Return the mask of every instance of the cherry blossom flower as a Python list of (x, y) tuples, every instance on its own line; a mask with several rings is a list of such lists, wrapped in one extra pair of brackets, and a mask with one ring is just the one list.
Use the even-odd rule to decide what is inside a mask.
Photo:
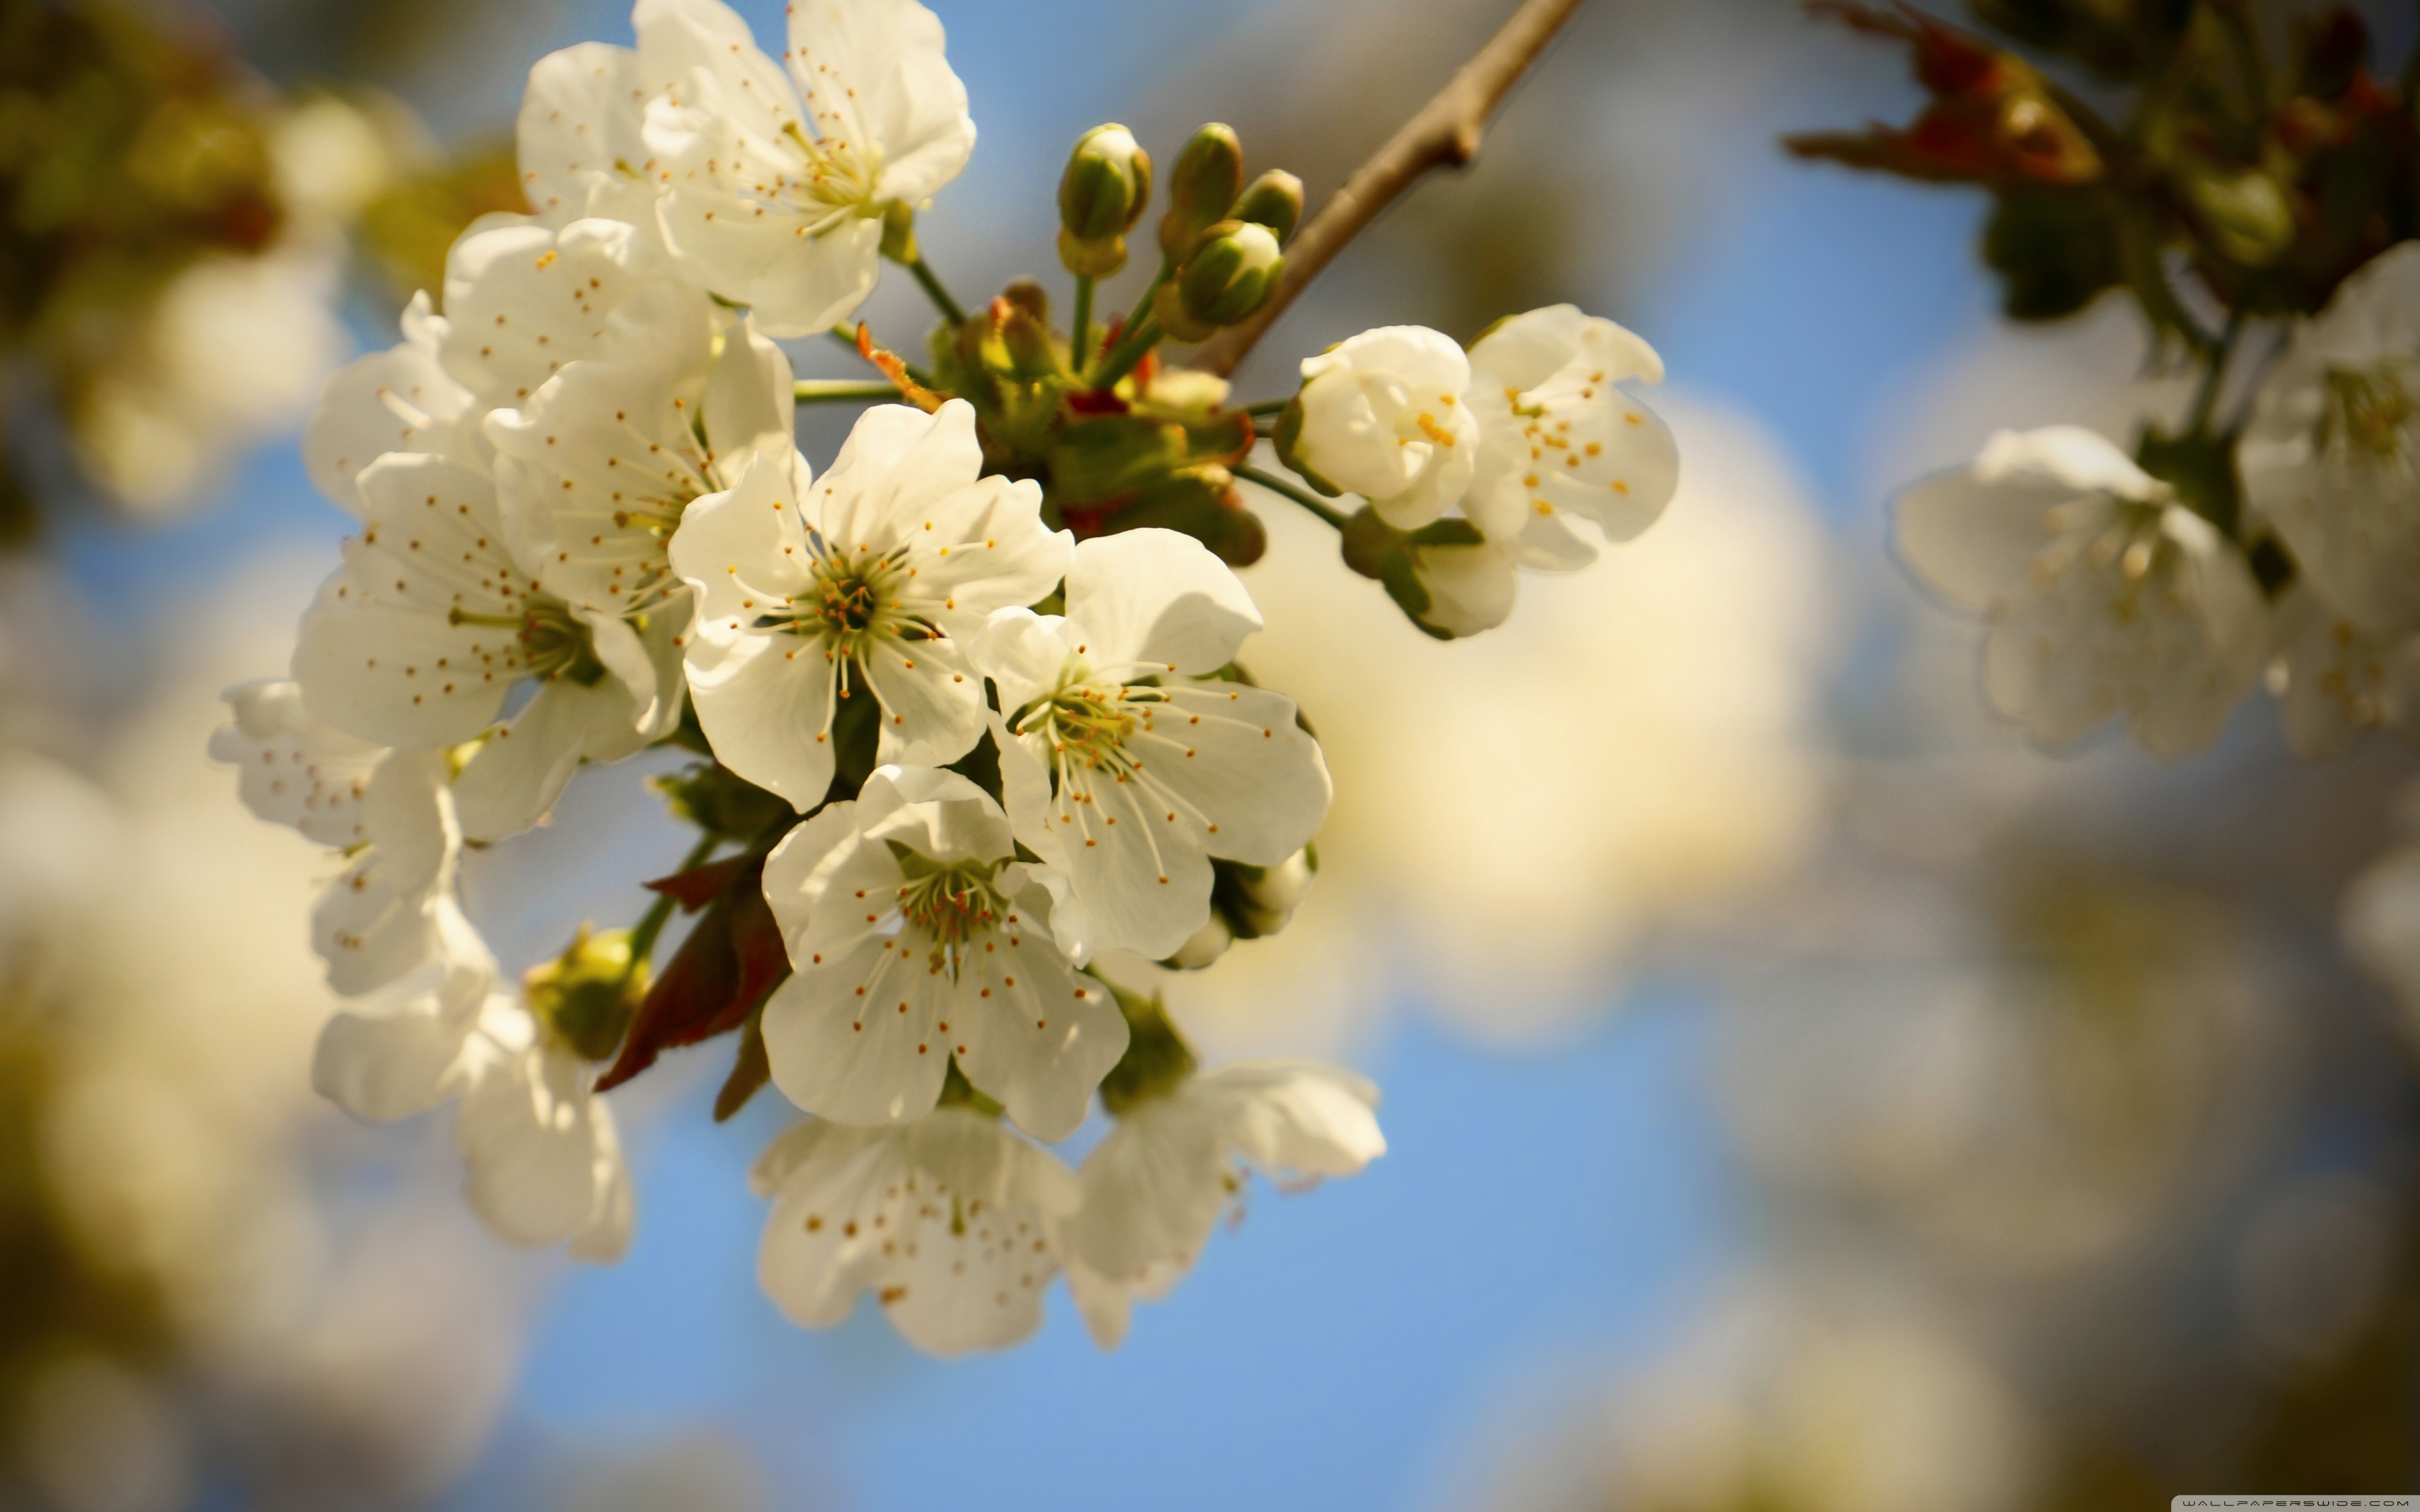
[(1918, 483), (1900, 496), (1894, 515), (1898, 551), (1916, 576), (1956, 604), (1981, 612), (1989, 624), (1983, 686), (1992, 704), (2044, 743), (2072, 742), (2113, 716), (2126, 717), (2137, 739), (2156, 755), (2178, 757), (2209, 744), (2260, 672), (2268, 639), (2267, 607), (2241, 552), (2105, 439), (2076, 426), (1996, 435), (1974, 465)]
[(1239, 1198), (1248, 1165), (1269, 1173), (1282, 1184), (1312, 1185), (1321, 1178), (1356, 1174), (1386, 1149), (1373, 1112), (1378, 1091), (1363, 1079), (1334, 1068), (1309, 1062), (1242, 1063), (1191, 1077), (1126, 1109), (1079, 1169), (1080, 1202), (1059, 1234), (1072, 1292), (1097, 1344), (1112, 1349), (1125, 1338), (1134, 1298), (1162, 1298), (1191, 1266), (1222, 1213)]
[(642, 629), (613, 616), (582, 611), (537, 587), (505, 548), (492, 480), (471, 465), (432, 454), (389, 454), (358, 475), (365, 524), (303, 621), (293, 673), (312, 714), (354, 735), (408, 750), (450, 746), (482, 735), (520, 684), (537, 685), (509, 722), (492, 732), (460, 775), (456, 795), (467, 833), (482, 840), (525, 827), (549, 807), (581, 760), (617, 760), (670, 730), (679, 713), (679, 624), (668, 613)]
[(395, 347), (365, 356), (330, 376), (304, 436), (301, 451), (311, 480), (328, 499), (359, 517), (365, 510), (355, 479), (361, 471), (389, 452), (451, 453), (463, 444), (465, 422), (475, 423), (474, 395), (445, 369), (440, 355), (448, 328), (424, 293), (415, 296), (401, 316), (402, 341)]
[(939, 1101), (951, 1062), (1022, 1127), (1045, 1139), (1063, 1139), (1083, 1120), (1093, 1091), (1126, 1048), (1127, 1028), (1106, 989), (1076, 970), (1055, 929), (1052, 878), (1016, 860), (1008, 821), (989, 795), (948, 771), (884, 767), (868, 779), (859, 799), (832, 804), (791, 832), (765, 863), (764, 893), (782, 930), (795, 973), (767, 1000), (762, 1026), (774, 1083), (801, 1108), (852, 1126), (900, 1123), (923, 1118)]
[(460, 841), (442, 751), (392, 751), (354, 737), (312, 717), (292, 682), (261, 680), (238, 685), (225, 693), (236, 721), (212, 734), (210, 755), (236, 767), (242, 801), (256, 814), (345, 853), (349, 862), (316, 904), (310, 925), (313, 947), (327, 964), (331, 988), (349, 996), (376, 991), (462, 951), (469, 931), (455, 896)]
[(1527, 568), (1570, 569), (1592, 562), (1596, 549), (1568, 524), (1573, 515), (1590, 520), (1612, 542), (1631, 540), (1658, 519), (1678, 487), (1679, 455), (1670, 431), (1654, 412), (1617, 385), (1628, 381), (1661, 382), (1662, 360), (1647, 343), (1617, 323), (1560, 303), (1500, 321), (1470, 348), (1471, 387), (1466, 408), (1478, 418), (1481, 443), (1463, 512), (1499, 548)]
[(2405, 242), (2378, 256), (2344, 282), (2325, 311), (2297, 331), (2289, 350), (2267, 382), (2238, 452), (2247, 501), (2277, 528), (2304, 576), (2349, 616), (2375, 629), (2420, 625), (2420, 242)]
[(981, 681), (965, 650), (993, 609), (1038, 601), (1061, 580), (1071, 548), (1069, 538), (1042, 525), (1038, 485), (985, 475), (971, 406), (954, 399), (930, 416), (907, 406), (875, 406), (859, 420), (831, 471), (809, 490), (803, 463), (758, 457), (734, 489), (690, 504), (669, 547), (673, 567), (698, 591), (698, 623), (687, 650), (688, 676), (697, 716), (720, 761), (805, 811), (822, 801), (832, 778), (832, 723), (843, 701), (869, 693), (881, 708), (879, 759), (885, 763), (946, 765), (979, 741), (986, 720)]
[(634, 1223), (632, 1189), (610, 1108), (591, 1091), (594, 1067), (549, 1033), (517, 995), (494, 989), (491, 963), (486, 970), (457, 966), (436, 983), (378, 1012), (340, 1012), (325, 1026), (315, 1056), (312, 1079), (318, 1091), (357, 1117), (376, 1121), (398, 1120), (458, 1100), (455, 1134), (469, 1166), (465, 1196), (489, 1228), (508, 1242), (536, 1246), (566, 1242), (576, 1258), (605, 1261), (620, 1257)]
[(2420, 645), (2400, 631), (2371, 629), (2335, 609), (2311, 586), (2298, 583), (2276, 605), (2270, 684), (2280, 699), (2288, 737), (2296, 753), (2309, 760), (2348, 750), (2368, 729), (2388, 725), (2407, 726), (2420, 708)]
[(944, 1356), (1014, 1345), (1039, 1327), (1043, 1293), (1060, 1268), (1052, 1241), (1055, 1225), (1076, 1207), (1076, 1179), (1058, 1160), (970, 1106), (952, 1105), (899, 1128), (861, 1129), (814, 1119), (793, 1127), (762, 1152), (752, 1174), (752, 1187), (773, 1202), (758, 1259), (760, 1284), (788, 1319), (805, 1327), (831, 1327), (849, 1317), (861, 1293), (872, 1291), (901, 1335), (924, 1351)]
[(1301, 363), (1298, 424), (1292, 416), (1280, 448), (1288, 464), (1328, 492), (1352, 492), (1365, 497), (1387, 524), (1406, 531), (1433, 522), (1463, 499), (1475, 475), (1481, 437), (1478, 419), (1466, 401), (1472, 379), (1469, 360), (1452, 340), (1423, 327), (1401, 326), (1366, 331)]
[[(601, 355), (611, 345), (627, 353), (630, 339), (618, 332), (614, 313), (645, 293), (663, 298), (684, 292), (703, 305), (706, 297), (673, 281), (670, 260), (639, 227), (613, 220), (584, 219), (557, 227), (523, 215), (490, 215), (473, 224), (448, 251), (444, 289), (445, 320), (439, 331), (438, 352), (446, 371), (473, 395), (472, 417), (525, 406), (540, 386), (575, 361)], [(477, 454), (458, 449), (454, 454), (475, 461)], [(650, 326), (661, 326), (664, 316), (654, 315)]]
[(551, 374), (520, 405), (489, 416), (486, 430), (495, 449), (500, 512), (514, 555), (540, 571), (548, 590), (584, 615), (623, 619), (644, 636), (653, 616), (665, 615), (685, 628), (692, 594), (672, 571), (666, 547), (690, 501), (726, 489), (758, 454), (786, 464), (795, 457), (791, 367), (782, 351), (694, 289), (659, 283), (633, 296), (613, 314), (589, 356)]
[(1151, 528), (1089, 540), (1077, 547), (1066, 579), (1066, 615), (1040, 617), (1022, 608), (996, 612), (976, 647), (976, 662), (997, 687), (1005, 717), (998, 730), (1007, 810), (1018, 840), (1068, 878), (1099, 949), (1132, 949), (1161, 958), (1177, 952), (1208, 918), (1214, 856), (1268, 868), (1287, 862), (1314, 837), (1333, 793), (1318, 743), (1299, 726), (1292, 699), (1217, 675), (1262, 620), (1239, 579), (1194, 538)]
[(644, 0), (634, 14), (642, 74), (677, 81), (647, 107), (645, 137), (666, 190), (661, 222), (698, 282), (728, 300), (751, 306), (768, 334), (785, 336), (815, 333), (852, 313), (875, 286), (887, 207), (920, 205), (959, 174), (976, 140), (963, 85), (945, 62), (942, 24), (916, 0), (802, 0), (789, 7), (789, 47), (781, 65), (758, 51), (744, 21), (714, 0)]

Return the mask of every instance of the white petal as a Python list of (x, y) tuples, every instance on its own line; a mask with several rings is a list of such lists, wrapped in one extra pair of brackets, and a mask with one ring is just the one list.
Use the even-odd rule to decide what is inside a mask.
[[(1189, 676), (1212, 672), (1231, 662), (1244, 639), (1263, 627), (1262, 616), (1236, 575), (1196, 539), (1172, 531), (1144, 529), (1094, 538), (1078, 545), (1066, 575), (1066, 617), (1090, 639), (1090, 664), (1103, 668), (1140, 663)], [(1122, 670), (1111, 674), (1125, 680), (1132, 675)]]
[(512, 625), (455, 622), (456, 610), (492, 619), (519, 616), (531, 586), (504, 551), (490, 483), (483, 474), (443, 457), (392, 454), (360, 474), (368, 514), (363, 536), (348, 544), (346, 564), (325, 583), (300, 630), (293, 673), (312, 714), (358, 736), (406, 748), (452, 744), (470, 738), (491, 720), (521, 671), (521, 648)]
[(290, 681), (263, 679), (232, 686), (224, 695), (236, 722), (212, 733), (209, 755), (237, 768), (240, 799), (256, 817), (291, 826), (318, 843), (343, 848), (367, 840), (367, 826), (360, 810), (372, 775), (388, 748), (355, 738), (314, 717), (302, 707), (299, 687)]
[(311, 1072), (314, 1089), (359, 1119), (389, 1122), (425, 1112), (459, 1094), (467, 1080), (462, 1049), (473, 1024), (468, 1015), (447, 1014), (432, 994), (386, 1013), (339, 1012), (329, 1020), (318, 1041)]
[(605, 349), (611, 315), (627, 301), (663, 276), (634, 227), (617, 221), (580, 220), (558, 230), (532, 220), (500, 220), (461, 237), (448, 255), (445, 291), (447, 331), (442, 350), (446, 370), (477, 396), (482, 408), (520, 406), (565, 365)]
[(1131, 745), (1149, 753), (1146, 774), (1182, 801), (1177, 811), (1197, 813), (1217, 829), (1204, 837), (1207, 854), (1257, 866), (1280, 866), (1311, 841), (1324, 819), (1334, 791), (1317, 743), (1297, 724), (1294, 701), (1268, 690), (1225, 683), (1200, 682), (1169, 688), (1171, 712), (1156, 718), (1152, 733), (1134, 736)]
[(473, 409), (473, 395), (442, 368), (438, 358), (436, 334), (445, 324), (432, 316), (426, 293), (416, 295), (405, 321), (422, 336), (364, 357), (331, 376), (302, 440), (302, 456), (313, 482), (330, 500), (358, 516), (365, 509), (355, 484), (358, 473), (387, 452), (445, 452), (458, 443), (458, 429)]
[(1385, 1152), (1386, 1144), (1374, 1117), (1377, 1090), (1364, 1079), (1337, 1068), (1311, 1062), (1272, 1061), (1233, 1065), (1194, 1078), (1190, 1090), (1218, 1108), (1222, 1139), (1259, 1167), (1286, 1181), (1355, 1174)]
[(642, 81), (635, 52), (598, 42), (583, 42), (544, 56), (531, 70), (518, 121), (518, 157), (524, 194), (545, 223), (557, 225), (593, 215), (608, 215), (644, 225), (652, 221), (642, 209), (654, 198), (653, 185), (643, 176), (648, 157), (641, 102), (650, 91)]
[[(492, 998), (480, 1021), (487, 1057), (463, 1097), (456, 1126), (456, 1137), (470, 1165), (465, 1196), (492, 1232), (508, 1242), (545, 1246), (591, 1232), (601, 1209), (609, 1211), (621, 1163), (612, 1125), (588, 1089), (591, 1068), (571, 1054), (536, 1044), (527, 1011), (512, 998)], [(609, 1243), (613, 1222), (609, 1219), (603, 1240)]]
[(983, 674), (995, 682), (1002, 707), (1011, 715), (1055, 689), (1078, 644), (1063, 616), (1038, 616), (1021, 606), (995, 610), (972, 644), (972, 659)]
[(882, 165), (876, 194), (916, 206), (954, 178), (970, 157), (976, 135), (964, 86), (946, 63), (944, 29), (932, 11), (910, 0), (804, 0), (789, 8), (790, 66), (820, 136), (845, 135), (880, 144)]
[(950, 1044), (969, 1080), (1001, 1103), (1020, 1128), (1054, 1143), (1072, 1134), (1089, 1111), (1091, 1095), (1127, 1049), (1129, 1030), (1106, 989), (1095, 980), (1074, 972), (1049, 927), (1047, 891), (1036, 883), (1011, 899), (1015, 908), (992, 949), (974, 952), (945, 1012)]

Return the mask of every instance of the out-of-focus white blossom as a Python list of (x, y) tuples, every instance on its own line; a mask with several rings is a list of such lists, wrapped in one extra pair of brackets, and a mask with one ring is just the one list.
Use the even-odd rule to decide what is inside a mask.
[(346, 342), (334, 312), (342, 248), (331, 240), (296, 238), (256, 255), (207, 255), (178, 273), (153, 301), (133, 339), (94, 378), (71, 419), (77, 452), (93, 477), (136, 513), (155, 517), (172, 511), (249, 446), (273, 435), (305, 414), (324, 377), (342, 358)]
[(1079, 1168), (1080, 1203), (1063, 1227), (1061, 1246), (1073, 1295), (1096, 1343), (1113, 1349), (1126, 1334), (1133, 1299), (1162, 1298), (1192, 1265), (1221, 1214), (1238, 1202), (1249, 1168), (1264, 1171), (1284, 1186), (1308, 1186), (1322, 1178), (1354, 1175), (1387, 1149), (1373, 1114), (1378, 1089), (1357, 1075), (1313, 1062), (1240, 1063), (1194, 1076), (1128, 1107)]
[(2185, 755), (2213, 741), (2228, 714), (2257, 680), (2269, 638), (2267, 609), (2242, 553), (2106, 440), (2079, 426), (1996, 436), (1973, 465), (1915, 485), (1899, 498), (1894, 517), (1897, 549), (1913, 572), (1951, 601), (1987, 618), (1983, 685), (1992, 704), (2045, 743), (2073, 742), (2111, 717), (2125, 717), (2141, 744), (2162, 757)]
[(1514, 1512), (1602, 1502), (1633, 1512), (1726, 1512), (1773, 1496), (1807, 1512), (2017, 1512), (2043, 1471), (2040, 1432), (2021, 1401), (1972, 1344), (1924, 1313), (1869, 1315), (1784, 1293), (1750, 1290), (1728, 1298), (1661, 1359), (1617, 1387), (1600, 1407), (1563, 1427), (1560, 1438), (1524, 1444), (1494, 1504)]
[(2381, 254), (2344, 281), (2323, 312), (2297, 331), (2288, 353), (2263, 387), (2257, 411), (2241, 442), (2239, 458), (2247, 501), (2277, 528), (2301, 570), (2331, 603), (2370, 628), (2420, 626), (2420, 242), (2404, 242)]
[(804, 1327), (829, 1327), (846, 1319), (861, 1293), (872, 1292), (901, 1335), (918, 1348), (940, 1356), (1003, 1348), (1031, 1335), (1041, 1321), (1043, 1294), (1060, 1269), (1054, 1228), (1077, 1206), (1077, 1180), (1054, 1156), (1016, 1136), (996, 1119), (963, 1106), (949, 1106), (904, 1126), (865, 1130), (811, 1119), (780, 1136), (761, 1154), (750, 1179), (754, 1191), (773, 1202), (759, 1256), (759, 1282), (786, 1317)]
[(2367, 730), (2389, 726), (2406, 729), (2420, 711), (2420, 645), (2401, 631), (2372, 629), (2336, 609), (2312, 586), (2297, 583), (2276, 603), (2269, 684), (2279, 699), (2288, 740), (2297, 754), (2309, 759), (2336, 754), (2351, 747)]
[(611, 1111), (591, 1090), (595, 1069), (551, 1037), (518, 995), (493, 990), (486, 973), (450, 972), (444, 980), (380, 1011), (346, 1011), (331, 1020), (319, 1041), (311, 1080), (320, 1093), (360, 1118), (381, 1121), (406, 1118), (457, 1101), (456, 1135), (469, 1167), (465, 1196), (490, 1230), (510, 1242), (540, 1246), (568, 1241), (571, 1255), (587, 1260), (615, 1260), (627, 1246), (633, 1220), (633, 1196)]
[(1268, 512), (1272, 549), (1246, 577), (1269, 627), (1245, 652), (1254, 680), (1293, 693), (1315, 725), (1336, 786), (1312, 902), (1283, 934), (1236, 944), (1214, 971), (1165, 979), (1171, 1011), (1213, 1057), (1335, 1052), (1387, 1004), (1412, 998), (1487, 1039), (1528, 1041), (1616, 1003), (1652, 942), (1740, 906), (1802, 856), (1821, 820), (1823, 771), (1816, 702), (1831, 643), (1830, 566), (1804, 489), (1765, 433), (1740, 416), (1678, 403), (1666, 407), (1692, 463), (1668, 520), (1584, 573), (1528, 577), (1518, 613), (1488, 635), (1439, 646), (1336, 560), (1329, 528), (1282, 505)]

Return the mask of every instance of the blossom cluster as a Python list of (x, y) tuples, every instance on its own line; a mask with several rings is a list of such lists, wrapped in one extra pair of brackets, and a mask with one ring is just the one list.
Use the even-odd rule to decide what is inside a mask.
[[(327, 1026), (314, 1071), (319, 1089), (355, 1114), (383, 1120), (456, 1102), (472, 1205), (503, 1238), (610, 1259), (628, 1242), (635, 1203), (606, 1093), (672, 1049), (736, 1032), (739, 1047), (718, 1118), (769, 1084), (810, 1116), (765, 1150), (753, 1181), (771, 1204), (760, 1279), (789, 1318), (830, 1325), (871, 1292), (905, 1337), (936, 1353), (1001, 1346), (1031, 1333), (1058, 1273), (1104, 1345), (1184, 1273), (1253, 1168), (1290, 1182), (1354, 1173), (1384, 1150), (1373, 1087), (1339, 1068), (1274, 1060), (1203, 1069), (1163, 1007), (1101, 974), (1108, 951), (1193, 968), (1285, 923), (1311, 880), (1332, 788), (1322, 748), (1292, 699), (1256, 684), (1236, 658), (1263, 618), (1233, 567), (1258, 554), (1238, 476), (1320, 501), (1244, 463), (1280, 404), (1229, 409), (1223, 380), (1162, 365), (1156, 346), (1238, 323), (1269, 296), (1300, 202), (1290, 175), (1244, 182), (1232, 131), (1204, 127), (1172, 174), (1160, 275), (1129, 319), (1091, 326), (1092, 279), (1114, 270), (1149, 192), (1149, 158), (1121, 127), (1086, 134), (1062, 185), (1062, 258), (1078, 278), (1075, 332), (1058, 332), (1030, 284), (968, 316), (917, 251), (914, 215), (966, 165), (976, 136), (937, 20), (914, 0), (822, 0), (792, 7), (779, 61), (717, 0), (639, 0), (635, 49), (583, 43), (535, 67), (519, 124), (527, 213), (483, 217), (451, 247), (440, 300), (416, 298), (396, 344), (336, 374), (303, 442), (313, 480), (361, 523), (302, 621), (289, 678), (239, 686), (213, 752), (237, 767), (246, 804), (340, 855), (311, 927), (335, 990), (367, 1001)], [(1452, 634), (1502, 620), (1513, 564), (1571, 567), (1589, 557), (1558, 513), (1576, 509), (1621, 539), (1654, 518), (1676, 482), (1669, 435), (1618, 382), (1661, 376), (1655, 354), (1621, 328), (1563, 306), (1511, 320), (1465, 357), (1435, 332), (1373, 332), (1310, 363), (1281, 441), (1321, 488), (1368, 492), (1399, 603)], [(701, 839), (634, 928), (592, 932), (514, 983), (472, 926), (458, 883), (462, 855), (542, 823), (579, 770), (653, 748), (703, 758), (657, 784)], [(909, 269), (943, 316), (926, 371), (844, 330), (879, 384), (797, 383), (783, 340), (832, 331), (866, 300), (886, 260)], [(798, 401), (876, 398), (821, 470), (795, 443)], [(1095, 1117), (1113, 1120), (1076, 1170), (1050, 1150)], [(676, 908), (698, 917), (660, 970), (651, 958)]]
[(2412, 403), (2420, 359), (2420, 243), (2402, 242), (2358, 270), (2316, 317), (2297, 323), (2259, 391), (2228, 466), (2242, 469), (2238, 517), (2220, 519), (2099, 434), (2072, 425), (1998, 435), (1971, 466), (1918, 483), (1898, 501), (1895, 544), (1923, 583), (1989, 621), (1982, 686), (1991, 703), (2043, 742), (2061, 745), (2121, 717), (2147, 749), (2174, 758), (2209, 745), (2241, 699), (2264, 681), (2280, 699), (2290, 743), (2306, 757), (2341, 751), (2371, 727), (2412, 728), (2420, 708), (2420, 413)]

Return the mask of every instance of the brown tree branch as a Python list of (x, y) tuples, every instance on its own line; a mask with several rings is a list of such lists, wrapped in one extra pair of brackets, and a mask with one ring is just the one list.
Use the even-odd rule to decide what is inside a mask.
[(1187, 365), (1223, 376), (1231, 374), (1263, 334), (1330, 260), (1405, 190), (1434, 168), (1466, 164), (1477, 153), (1488, 118), (1579, 6), (1582, 0), (1525, 0), (1516, 12), (1423, 108), (1411, 117), (1326, 200), (1288, 246), (1280, 283), (1262, 308), (1244, 323), (1222, 331), (1201, 348)]

